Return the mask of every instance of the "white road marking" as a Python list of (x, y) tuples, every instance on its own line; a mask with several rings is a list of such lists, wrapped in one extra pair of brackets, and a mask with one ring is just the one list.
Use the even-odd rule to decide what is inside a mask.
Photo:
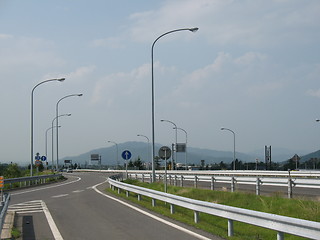
[(71, 192), (75, 193), (79, 193), (85, 191), (83, 190), (76, 190)]
[(51, 215), (51, 214), (44, 201), (41, 201), (43, 210), (47, 219), (49, 225), (55, 240), (63, 240), (63, 238), (58, 229)]
[(61, 195), (52, 196), (52, 198), (58, 198), (68, 196), (70, 194), (59, 194)]
[(22, 203), (11, 205), (7, 208), (10, 210), (12, 210), (19, 214), (34, 213), (43, 212), (42, 206), (41, 204), (41, 200), (36, 200), (34, 201), (33, 201)]
[(187, 229), (177, 225), (173, 223), (163, 219), (145, 211), (140, 209), (125, 202), (113, 197), (106, 194), (97, 189), (97, 185), (98, 186), (106, 182), (107, 182), (107, 180), (103, 182), (96, 185), (92, 187), (96, 192), (104, 196), (120, 203), (139, 212), (156, 220), (170, 226), (188, 234), (195, 237), (199, 239), (205, 240), (209, 240), (211, 239), (206, 237), (191, 231)]

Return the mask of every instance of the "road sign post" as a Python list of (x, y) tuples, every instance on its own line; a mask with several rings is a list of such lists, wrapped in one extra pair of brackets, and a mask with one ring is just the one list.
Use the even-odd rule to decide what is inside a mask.
[(128, 177), (128, 173), (127, 171), (128, 171), (127, 167), (128, 169), (128, 164), (127, 160), (131, 159), (132, 154), (131, 153), (129, 150), (124, 150), (126, 151), (123, 151), (121, 155), (124, 160), (125, 160), (126, 164), (126, 178)]
[(161, 159), (165, 160), (165, 168), (164, 185), (164, 189), (165, 187), (164, 191), (167, 192), (167, 158), (168, 160), (171, 156), (171, 150), (170, 148), (166, 146), (162, 146), (159, 150), (158, 154)]

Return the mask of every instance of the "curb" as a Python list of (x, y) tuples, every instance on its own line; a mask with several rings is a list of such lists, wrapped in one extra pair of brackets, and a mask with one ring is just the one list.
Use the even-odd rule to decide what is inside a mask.
[(3, 226), (1, 233), (1, 240), (6, 239), (11, 239), (12, 237), (12, 236), (11, 232), (13, 227), (15, 215), (15, 211), (12, 211), (8, 210), (6, 214), (5, 220)]

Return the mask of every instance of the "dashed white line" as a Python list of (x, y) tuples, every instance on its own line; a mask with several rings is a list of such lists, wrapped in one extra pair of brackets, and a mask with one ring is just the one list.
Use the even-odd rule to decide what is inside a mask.
[(68, 196), (70, 194), (59, 194), (61, 195), (52, 196), (52, 198), (58, 198)]
[(83, 190), (76, 190), (71, 192), (75, 193), (79, 193), (85, 191)]

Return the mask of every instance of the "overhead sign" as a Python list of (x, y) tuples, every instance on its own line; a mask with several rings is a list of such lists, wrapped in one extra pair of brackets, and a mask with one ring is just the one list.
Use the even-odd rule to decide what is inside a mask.
[(184, 143), (177, 143), (176, 146), (176, 151), (179, 152), (186, 152), (186, 144)]
[(100, 155), (98, 154), (91, 154), (91, 161), (99, 161), (100, 159)]
[(126, 150), (122, 152), (122, 158), (125, 160), (129, 160), (130, 159), (132, 155), (130, 151), (128, 150)]
[(64, 160), (64, 163), (67, 164), (71, 164), (72, 162), (72, 160)]
[(171, 156), (171, 150), (170, 148), (166, 146), (162, 146), (159, 150), (159, 152), (158, 153), (160, 158), (164, 160), (166, 160), (170, 158)]

